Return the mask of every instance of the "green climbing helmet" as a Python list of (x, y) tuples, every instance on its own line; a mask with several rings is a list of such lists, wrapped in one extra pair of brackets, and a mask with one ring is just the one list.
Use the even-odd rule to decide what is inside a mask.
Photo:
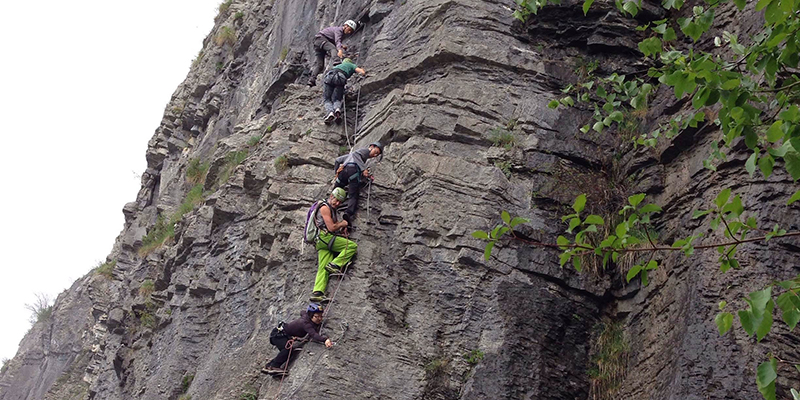
[(347, 194), (343, 188), (339, 187), (336, 187), (332, 192), (332, 196), (341, 202), (346, 200), (347, 196)]
[(342, 61), (342, 63), (349, 63), (353, 64), (355, 63), (351, 60), (353, 59), (348, 58), (344, 58)]

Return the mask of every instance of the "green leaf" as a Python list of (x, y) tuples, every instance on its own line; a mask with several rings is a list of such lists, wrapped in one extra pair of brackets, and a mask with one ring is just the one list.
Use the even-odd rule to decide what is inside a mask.
[(647, 270), (653, 270), (657, 269), (658, 263), (657, 265), (657, 261), (653, 260), (649, 261), (644, 269)]
[(613, 245), (617, 238), (615, 235), (611, 235), (608, 237), (600, 243), (599, 248), (605, 248)]
[(768, 287), (762, 290), (749, 293), (750, 304), (754, 310), (760, 313), (764, 312), (768, 304), (771, 299), (771, 294), (772, 288)]
[(576, 199), (572, 207), (573, 209), (576, 213), (580, 213), (584, 208), (586, 203), (586, 195), (584, 194), (580, 194)]
[(662, 52), (663, 46), (661, 39), (657, 37), (652, 37), (644, 40), (638, 43), (639, 50), (643, 53), (645, 57), (648, 57), (656, 55)]
[(771, 143), (777, 142), (778, 140), (782, 138), (784, 134), (782, 128), (783, 120), (776, 120), (770, 127), (767, 132), (767, 140)]
[(498, 234), (494, 237), (497, 238), (498, 238), (503, 235), (507, 232), (508, 232), (510, 228), (506, 226), (502, 227), (501, 228), (498, 232)]
[(572, 256), (572, 253), (570, 252), (563, 252), (559, 257), (560, 262), (560, 266), (562, 267), (569, 261)]
[(755, 331), (755, 322), (753, 321), (753, 317), (752, 313), (744, 310), (740, 310), (737, 314), (738, 314), (740, 322), (743, 328), (748, 335), (748, 336), (752, 336)]
[(795, 305), (797, 299), (792, 300), (792, 296), (796, 298), (798, 296), (790, 292), (786, 292), (777, 297), (777, 303), (782, 312), (782, 318), (789, 327), (791, 332), (800, 320), (800, 312)]
[(721, 310), (722, 310), (727, 306), (727, 302), (725, 301), (721, 301), (718, 306), (720, 311)]
[(662, 208), (659, 206), (655, 204), (648, 204), (639, 209), (639, 212), (643, 214), (648, 213), (657, 212), (661, 212)]
[(800, 200), (800, 189), (793, 194), (787, 202), (787, 205), (790, 205), (795, 202), (799, 200)]
[(785, 168), (795, 182), (800, 178), (800, 153), (794, 152), (789, 152), (784, 155)]
[(484, 255), (485, 260), (487, 261), (490, 259), (491, 255), (492, 248), (494, 247), (495, 243), (494, 241), (490, 241), (486, 246), (485, 248)]
[[(800, 393), (798, 393), (798, 391), (793, 388), (791, 388), (790, 391), (794, 400), (800, 400)], [(798, 367), (798, 371), (800, 371), (800, 366), (799, 368), (796, 364), (796, 367)]]
[(639, 10), (639, 8), (636, 3), (635, 1), (628, 1), (630, 2), (626, 2), (623, 6), (623, 9), (634, 17), (636, 16)]
[(587, 14), (590, 8), (594, 1), (595, 0), (585, 0), (583, 4), (583, 9), (584, 15), (588, 15)]
[(731, 90), (738, 87), (741, 83), (739, 79), (730, 79), (722, 84), (721, 88), (724, 90)]
[(595, 123), (592, 128), (597, 132), (600, 133), (602, 132), (605, 126), (602, 121), (599, 121)]
[(626, 276), (626, 280), (628, 283), (635, 277), (639, 274), (642, 269), (642, 265), (635, 265), (635, 266), (631, 268), (628, 272)]
[(609, 116), (609, 118), (613, 121), (618, 122), (618, 123), (623, 121), (624, 117), (623, 113), (620, 111), (613, 111)]
[(732, 326), (733, 318), (733, 314), (726, 312), (722, 312), (717, 314), (715, 318), (715, 322), (718, 328), (718, 330), (721, 336), (728, 332)]
[(628, 200), (631, 205), (635, 207), (645, 198), (645, 194), (644, 193), (640, 193), (629, 197)]
[(556, 100), (551, 100), (548, 104), (548, 108), (554, 109), (558, 107), (560, 103)]
[(755, 171), (756, 165), (756, 161), (758, 156), (758, 152), (757, 150), (752, 153), (748, 159), (745, 164), (746, 171), (747, 171), (750, 177), (752, 177)]
[(746, 5), (746, 0), (734, 0), (734, 3), (740, 11), (743, 10)]
[(777, 362), (773, 357), (770, 360), (761, 364), (757, 368), (757, 386), (759, 391), (766, 400), (776, 400), (775, 385), (775, 381), (777, 377)]
[(572, 233), (573, 230), (580, 225), (580, 221), (581, 222), (579, 218), (572, 218), (569, 223), (569, 228), (568, 226), (567, 232)]
[(502, 211), (501, 216), (502, 220), (507, 224), (511, 223), (510, 222), (510, 215), (506, 210)]
[(684, 93), (690, 93), (694, 91), (696, 87), (695, 78), (692, 76), (683, 76), (677, 83), (674, 88), (676, 97), (679, 99), (683, 97)]
[(573, 257), (572, 260), (573, 265), (575, 269), (579, 272), (583, 271), (582, 270), (580, 259), (579, 257)]
[(768, 302), (764, 311), (763, 317), (760, 324), (756, 327), (756, 333), (757, 341), (760, 342), (766, 335), (771, 329), (773, 322), (773, 318), (772, 313), (774, 309), (774, 303), (770, 297)]
[(521, 217), (514, 217), (510, 222), (510, 224), (509, 224), (512, 228), (522, 223), (529, 223), (530, 221), (531, 220)]
[(722, 212), (725, 213), (729, 212), (735, 217), (737, 217), (743, 213), (744, 209), (741, 200), (741, 196), (737, 195), (723, 208)]
[(771, 175), (773, 171), (774, 161), (773, 157), (768, 153), (759, 159), (758, 165), (763, 175), (767, 178)]
[(663, 35), (663, 41), (673, 41), (677, 39), (676, 31), (671, 27), (666, 29)]
[(715, 200), (715, 203), (717, 207), (721, 209), (728, 201), (729, 197), (731, 193), (731, 189), (730, 188), (726, 188), (719, 193)]
[(563, 236), (558, 236), (557, 240), (557, 244), (560, 246), (566, 246), (571, 244), (571, 243), (568, 239)]
[(474, 238), (481, 239), (488, 239), (489, 237), (487, 232), (481, 231), (480, 230), (472, 233), (472, 235)]
[(709, 214), (712, 211), (710, 210), (697, 210), (693, 212), (692, 219), (696, 219), (705, 215)]
[(604, 225), (602, 224), (604, 224), (603, 218), (597, 215), (590, 215), (584, 220), (584, 224)]
[(800, 109), (796, 105), (792, 105), (783, 111), (779, 114), (779, 118), (783, 120), (789, 121), (793, 123), (797, 123), (800, 119)]

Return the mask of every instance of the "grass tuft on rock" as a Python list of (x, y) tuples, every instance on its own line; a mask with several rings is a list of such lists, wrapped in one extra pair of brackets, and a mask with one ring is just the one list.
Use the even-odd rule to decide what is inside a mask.
[(281, 173), (285, 171), (289, 168), (288, 159), (286, 155), (282, 155), (278, 157), (277, 157), (274, 162), (274, 166), (277, 172)]
[(219, 46), (222, 46), (226, 44), (231, 45), (231, 46), (235, 44), (237, 38), (235, 32), (233, 28), (227, 26), (223, 26), (218, 33), (215, 39), (215, 43)]
[(106, 261), (108, 262), (99, 263), (93, 271), (95, 275), (99, 275), (104, 277), (110, 280), (113, 278), (113, 271), (116, 265), (116, 260)]
[(598, 333), (592, 347), (593, 354), (591, 367), (588, 372), (591, 381), (590, 398), (598, 400), (614, 400), (616, 392), (625, 377), (629, 353), (629, 345), (625, 336), (622, 322), (604, 321), (596, 325), (595, 329)]

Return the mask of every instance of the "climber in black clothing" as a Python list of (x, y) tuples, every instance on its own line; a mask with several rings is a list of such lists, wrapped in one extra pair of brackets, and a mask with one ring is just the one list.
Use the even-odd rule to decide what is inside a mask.
[(288, 372), (288, 367), (290, 351), (294, 350), (295, 352), (302, 348), (302, 342), (309, 341), (314, 341), (323, 342), (328, 349), (334, 345), (328, 337), (319, 334), (324, 310), (321, 306), (315, 303), (311, 303), (306, 310), (301, 313), (301, 317), (281, 327), (274, 328), (270, 336), (270, 343), (276, 346), (279, 350), (278, 355), (267, 364), (260, 372), (270, 374), (282, 374)]

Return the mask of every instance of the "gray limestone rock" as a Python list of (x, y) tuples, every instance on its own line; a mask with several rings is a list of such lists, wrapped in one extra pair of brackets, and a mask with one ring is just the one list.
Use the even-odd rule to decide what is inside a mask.
[[(578, 108), (553, 110), (546, 105), (571, 76), (574, 58), (593, 57), (601, 61), (601, 73), (637, 70), (635, 22), (620, 18), (610, 3), (596, 4), (586, 19), (575, 1), (544, 8), (537, 19), (523, 26), (510, 15), (513, 2), (478, 0), (365, 0), (340, 2), (243, 0), (218, 16), (201, 57), (175, 92), (145, 154), (148, 164), (137, 199), (124, 207), (126, 222), (109, 259), (118, 260), (112, 280), (88, 274), (58, 298), (52, 321), (35, 325), (0, 379), (0, 400), (67, 399), (239, 399), (244, 392), (256, 392), (259, 399), (591, 399), (592, 345), (601, 322), (611, 317), (624, 326), (630, 347), (629, 372), (619, 388), (618, 399), (758, 399), (753, 371), (765, 348), (797, 360), (793, 333), (778, 328), (761, 348), (738, 332), (720, 338), (712, 321), (718, 302), (797, 274), (798, 246), (786, 244), (753, 245), (744, 250), (747, 268), (719, 275), (715, 255), (667, 256), (649, 286), (624, 285), (621, 270), (578, 273), (559, 266), (557, 250), (503, 242), (489, 262), (483, 259), (483, 244), (470, 233), (496, 225), (501, 209), (532, 220), (518, 231), (529, 239), (549, 243), (564, 230), (559, 218), (578, 194), (587, 193), (598, 214), (618, 206), (629, 193), (646, 192), (665, 210), (658, 223), (664, 232), (685, 236), (704, 228), (686, 217), (724, 187), (735, 186), (753, 202), (762, 224), (797, 225), (799, 208), (775, 207), (770, 200), (787, 198), (787, 176), (777, 173), (764, 182), (749, 183), (741, 168), (729, 168), (714, 176), (701, 167), (711, 140), (687, 131), (650, 153), (622, 146), (613, 135), (579, 135), (576, 130), (591, 114)], [(258, 372), (277, 351), (269, 342), (269, 333), (279, 322), (293, 320), (306, 305), (317, 268), (316, 250), (301, 241), (307, 207), (330, 192), (334, 157), (378, 140), (386, 144), (384, 158), (369, 163), (376, 180), (362, 194), (352, 239), (358, 243), (358, 256), (345, 278), (331, 280), (327, 292), (335, 297), (322, 331), (338, 343), (330, 351), (315, 343), (308, 344), (282, 383)], [(305, 86), (312, 55), (310, 40), (320, 28), (358, 16), (369, 22), (345, 42), (369, 74), (363, 80), (351, 79), (344, 125), (322, 125), (321, 89)], [(179, 212), (194, 182), (187, 182), (186, 169), (193, 158), (209, 163), (202, 200)], [(162, 246), (145, 255), (142, 237), (153, 230), (159, 215), (177, 218)], [(659, 93), (650, 110), (653, 119), (681, 110), (666, 93)], [(222, 26), (235, 26), (237, 42), (218, 46), (213, 38)], [(514, 146), (493, 146), (493, 134), (504, 129), (514, 136)], [(145, 278), (154, 281), (153, 293), (143, 295), (138, 289)], [(665, 17), (648, 5), (641, 16), (648, 20)], [(744, 284), (725, 291), (731, 275)], [(752, 31), (752, 23), (743, 21), (738, 29)], [(732, 164), (743, 164), (741, 155), (732, 155)]]

